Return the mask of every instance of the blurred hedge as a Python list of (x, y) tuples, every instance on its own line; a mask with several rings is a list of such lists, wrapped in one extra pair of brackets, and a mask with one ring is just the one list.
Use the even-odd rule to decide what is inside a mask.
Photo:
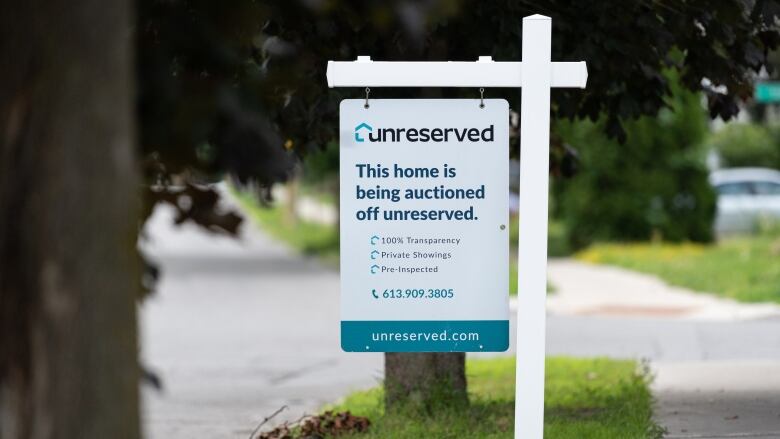
[(708, 172), (705, 165), (703, 144), (708, 128), (699, 95), (682, 91), (670, 73), (670, 109), (663, 109), (656, 118), (642, 118), (626, 123), (627, 139), (624, 145), (604, 136), (603, 119), (596, 122), (560, 122), (555, 125), (556, 133), (564, 141), (578, 150), (580, 158), (579, 172), (573, 178), (556, 181), (554, 188), (557, 199), (554, 215), (565, 223), (572, 248), (581, 248), (595, 241), (637, 241), (655, 239), (706, 242), (713, 239), (712, 224), (716, 201), (714, 192), (708, 182)]
[(722, 167), (780, 167), (780, 127), (773, 127), (769, 129), (761, 125), (744, 123), (731, 123), (712, 135), (709, 143), (714, 150), (718, 152)]

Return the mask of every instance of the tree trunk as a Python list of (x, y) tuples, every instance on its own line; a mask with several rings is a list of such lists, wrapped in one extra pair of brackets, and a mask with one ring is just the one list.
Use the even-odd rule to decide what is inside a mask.
[(139, 438), (137, 342), (135, 309), (140, 277), (135, 245), (138, 225), (138, 183), (134, 150), (131, 4), (126, 0), (30, 0), (4, 3), (0, 7), (0, 155), (0, 438), (131, 439)]
[(385, 358), (385, 401), (387, 410), (391, 411), (404, 407), (424, 408), (428, 410), (438, 407), (462, 407), (468, 403), (464, 353), (386, 353)]
[[(390, 411), (407, 406), (428, 409), (444, 406), (451, 407), (462, 407), (468, 404), (467, 383), (465, 372), (465, 353), (386, 353), (385, 358), (385, 399), (386, 409)], [(442, 98), (441, 89), (420, 89), (420, 96), (427, 98)], [(446, 53), (446, 47), (442, 46), (440, 53)]]
[(300, 177), (297, 175), (289, 179), (285, 186), (286, 194), (286, 198), (284, 207), (284, 216), (285, 226), (292, 228), (296, 226), (299, 222), (298, 211), (300, 184)]

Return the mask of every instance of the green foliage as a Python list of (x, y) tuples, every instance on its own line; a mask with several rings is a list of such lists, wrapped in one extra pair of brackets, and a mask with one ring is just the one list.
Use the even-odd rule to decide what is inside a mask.
[[(567, 238), (567, 233), (563, 224), (559, 221), (552, 219), (548, 223), (548, 257), (561, 257), (570, 255), (571, 252)], [(511, 296), (516, 296), (518, 291), (518, 270), (517, 249), (519, 234), (518, 218), (515, 215), (510, 218), (509, 230), (510, 248), (510, 265), (509, 292)], [(555, 287), (548, 279), (547, 284), (547, 294), (555, 293)]]
[(771, 131), (762, 125), (752, 124), (733, 123), (727, 125), (722, 129), (711, 136), (709, 143), (720, 156), (722, 167), (780, 167), (780, 129), (775, 127), (774, 131), (778, 131), (778, 137), (773, 136)]
[[(706, 242), (712, 239), (712, 223), (715, 207), (715, 195), (708, 182), (708, 173), (704, 165), (702, 142), (707, 129), (706, 120), (698, 94), (683, 91), (675, 81), (670, 81), (672, 96), (667, 98), (668, 108), (663, 109), (656, 118), (644, 117), (626, 124), (627, 136), (626, 143), (621, 145), (603, 134), (604, 117), (597, 122), (559, 123), (554, 127), (563, 140), (580, 150), (581, 171), (571, 179), (556, 182), (556, 216), (564, 221), (573, 248), (579, 248), (597, 240), (645, 240), (656, 238), (672, 241), (688, 240)], [(676, 76), (673, 72), (667, 72), (672, 79)]]
[(276, 238), (305, 254), (319, 256), (327, 262), (337, 264), (339, 252), (339, 241), (338, 232), (335, 227), (301, 220), (293, 221), (285, 217), (284, 208), (278, 205), (272, 206), (259, 204), (255, 197), (248, 193), (237, 193), (243, 207), (255, 221), (259, 223), (262, 228)]
[[(767, 157), (766, 156), (763, 163), (767, 163), (767, 167), (778, 169), (780, 169), (780, 124), (776, 123), (773, 123), (766, 126), (772, 138), (772, 142), (774, 147), (774, 153), (769, 153)], [(771, 162), (771, 158), (773, 155), (775, 159), (774, 163)]]
[[(646, 373), (640, 370), (635, 362), (600, 358), (594, 359), (557, 358), (548, 358), (546, 366), (545, 411), (545, 437), (554, 439), (573, 438), (611, 439), (618, 438), (659, 438), (661, 431), (652, 420), (652, 401)], [(484, 438), (513, 438), (515, 358), (509, 357), (484, 360), (467, 360), (467, 372), (471, 403), (468, 408), (457, 410), (442, 410), (431, 412), (401, 409), (398, 413), (386, 414), (383, 405), (384, 398), (381, 387), (353, 393), (335, 408), (339, 411), (348, 410), (356, 415), (368, 417), (372, 423), (367, 433), (351, 436), (357, 438)]]
[(338, 178), (339, 166), (339, 144), (335, 141), (329, 141), (322, 150), (314, 151), (308, 154), (303, 161), (303, 177), (305, 183), (312, 184), (332, 181)]
[(576, 257), (590, 262), (615, 265), (642, 272), (656, 275), (671, 284), (747, 302), (780, 302), (780, 229), (768, 228), (763, 235), (746, 238), (730, 238), (711, 247), (697, 244), (599, 244), (579, 253)]
[[(570, 255), (572, 252), (569, 246), (568, 237), (568, 232), (564, 224), (560, 221), (554, 218), (550, 218), (548, 222), (548, 257), (564, 257)], [(514, 252), (518, 243), (519, 232), (518, 220), (516, 216), (511, 216), (509, 224), (509, 233), (510, 245)]]
[[(136, 46), (139, 136), (149, 180), (156, 180), (183, 173), (212, 176), (229, 171), (241, 182), (251, 180), (267, 184), (286, 178), (293, 164), (285, 147), (301, 155), (324, 146), (337, 137), (338, 102), (345, 97), (355, 97), (359, 91), (327, 89), (325, 72), (328, 60), (354, 60), (357, 55), (369, 54), (379, 60), (474, 60), (481, 55), (492, 55), (498, 60), (520, 60), (522, 17), (542, 12), (553, 19), (552, 57), (559, 61), (587, 60), (590, 73), (587, 90), (556, 90), (552, 95), (555, 118), (606, 118), (600, 126), (619, 138), (623, 136), (621, 121), (656, 113), (667, 105), (663, 98), (669, 86), (661, 72), (673, 64), (685, 72), (680, 79), (683, 88), (702, 91), (702, 78), (728, 91), (724, 94), (705, 87), (710, 113), (727, 119), (738, 112), (737, 99), (751, 94), (754, 73), (767, 64), (766, 52), (778, 45), (780, 34), (775, 24), (780, 9), (776, 0), (749, 2), (738, 0), (676, 2), (672, 7), (662, 2), (601, 1), (589, 3), (587, 8), (556, 0), (526, 1), (441, 0), (424, 2), (339, 0), (314, 2), (237, 0), (230, 2), (137, 0), (135, 35)], [(477, 96), (475, 89), (383, 89), (374, 96), (435, 97)], [(505, 93), (514, 108), (519, 108), (519, 92)], [(676, 47), (679, 57), (668, 56)]]

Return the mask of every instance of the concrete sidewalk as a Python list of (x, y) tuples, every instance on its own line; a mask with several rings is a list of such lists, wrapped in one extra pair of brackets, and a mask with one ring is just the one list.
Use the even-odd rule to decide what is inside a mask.
[[(572, 260), (554, 260), (549, 263), (549, 277), (557, 291), (547, 299), (552, 322), (561, 317), (561, 323), (551, 325), (560, 329), (561, 325), (577, 328), (581, 342), (576, 346), (548, 346), (548, 352), (564, 351), (584, 355), (600, 352), (612, 357), (649, 358), (654, 375), (653, 392), (657, 399), (656, 415), (658, 422), (666, 428), (668, 438), (780, 438), (780, 307), (774, 304), (745, 304), (668, 285), (654, 277), (614, 267), (587, 264)], [(548, 326), (548, 340), (567, 340), (559, 335)]]
[(584, 315), (653, 317), (692, 320), (728, 321), (780, 317), (780, 306), (773, 304), (748, 304), (707, 294), (669, 285), (656, 277), (612, 266), (590, 264), (570, 259), (550, 259), (548, 270), (548, 276), (556, 292), (548, 297), (547, 308), (549, 312), (561, 315)]

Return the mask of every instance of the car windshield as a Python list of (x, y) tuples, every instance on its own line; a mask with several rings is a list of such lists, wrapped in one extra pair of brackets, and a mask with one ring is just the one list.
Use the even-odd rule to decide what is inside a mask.
[(719, 195), (769, 195), (776, 196), (780, 195), (780, 183), (768, 181), (740, 181), (738, 182), (733, 182), (723, 183), (716, 186), (716, 189)]
[(780, 183), (762, 181), (760, 182), (754, 182), (754, 188), (756, 195), (780, 195)]
[(730, 182), (721, 184), (716, 187), (718, 194), (723, 195), (751, 195), (753, 191), (750, 183), (746, 182)]

